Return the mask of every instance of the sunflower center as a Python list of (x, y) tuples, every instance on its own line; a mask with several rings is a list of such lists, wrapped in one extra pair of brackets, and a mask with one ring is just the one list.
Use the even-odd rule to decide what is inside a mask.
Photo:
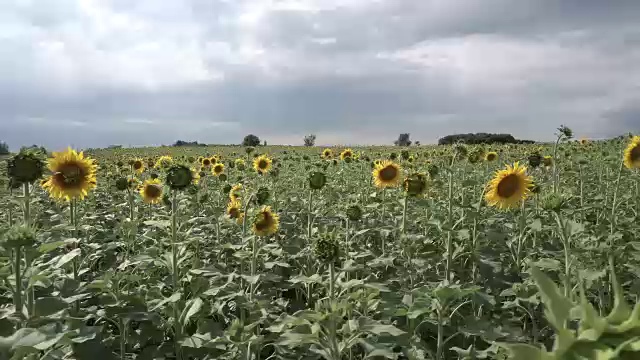
[(261, 231), (267, 229), (270, 225), (271, 221), (271, 217), (269, 213), (263, 212), (264, 213), (260, 214), (260, 218), (255, 224), (256, 230)]
[(135, 161), (133, 165), (133, 166), (135, 170), (140, 170), (138, 169), (142, 168), (142, 162), (140, 161)]
[(85, 172), (83, 168), (74, 163), (70, 163), (62, 166), (62, 168), (55, 174), (55, 178), (58, 183), (70, 188), (78, 187), (82, 185), (85, 177)]
[(495, 159), (495, 154), (488, 154), (487, 157), (488, 160), (491, 161)]
[(265, 160), (260, 160), (258, 163), (258, 167), (261, 169), (266, 169), (268, 165), (268, 162)]
[(215, 172), (217, 173), (221, 173), (222, 171), (222, 167), (220, 166), (216, 166), (214, 169)]
[(210, 160), (206, 159), (204, 160), (203, 161), (203, 165), (208, 166), (210, 165)]
[(512, 196), (519, 190), (520, 186), (520, 180), (518, 176), (514, 174), (510, 174), (504, 178), (500, 181), (497, 187), (497, 193), (500, 197), (504, 198), (508, 198)]
[(630, 155), (630, 159), (632, 162), (636, 162), (640, 160), (640, 145), (637, 145), (631, 150)]
[(160, 186), (156, 184), (150, 184), (145, 187), (145, 195), (149, 198), (157, 198), (161, 196), (162, 192), (162, 190)]
[(236, 219), (240, 214), (240, 210), (237, 209), (239, 208), (233, 207), (231, 208), (230, 208), (228, 212), (229, 212), (229, 217), (233, 219)]
[(380, 179), (384, 181), (390, 181), (394, 180), (397, 176), (398, 172), (396, 168), (392, 166), (387, 166), (380, 170), (379, 175)]

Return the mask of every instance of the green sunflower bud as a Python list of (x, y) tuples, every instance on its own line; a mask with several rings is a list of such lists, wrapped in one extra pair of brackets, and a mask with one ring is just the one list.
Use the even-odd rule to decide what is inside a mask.
[(430, 178), (433, 179), (438, 176), (439, 172), (439, 169), (437, 165), (431, 163), (427, 165), (427, 173), (428, 173)]
[(542, 208), (548, 211), (552, 211), (557, 212), (564, 208), (566, 204), (566, 200), (564, 196), (560, 194), (556, 193), (550, 193), (542, 198), (541, 203)]
[(318, 190), (322, 189), (325, 185), (326, 183), (326, 176), (325, 174), (321, 172), (315, 171), (310, 174), (309, 179), (309, 185), (311, 189)]
[(318, 260), (326, 264), (335, 263), (339, 262), (340, 254), (340, 247), (338, 242), (333, 235), (329, 234), (322, 234), (314, 243), (314, 253)]
[(357, 221), (361, 220), (363, 215), (362, 210), (358, 205), (351, 205), (348, 209), (347, 207), (346, 214), (347, 216), (350, 221)]
[(117, 189), (117, 190), (122, 191), (126, 190), (128, 188), (129, 184), (128, 179), (124, 177), (121, 177), (116, 180), (115, 185)]
[(534, 153), (528, 156), (528, 163), (530, 167), (535, 168), (539, 167), (542, 161), (542, 156), (538, 153)]
[(401, 153), (401, 158), (404, 160), (408, 160), (410, 156), (410, 154), (408, 150), (402, 150)]
[(219, 180), (223, 182), (227, 181), (227, 176), (224, 172), (222, 175), (221, 173), (218, 177)]
[(36, 239), (36, 235), (34, 230), (28, 227), (24, 226), (12, 226), (4, 235), (4, 243), (6, 247), (14, 248), (23, 247), (27, 247), (31, 246), (35, 243)]
[(265, 205), (269, 199), (270, 197), (270, 193), (268, 188), (264, 187), (260, 187), (257, 192), (256, 195), (256, 202), (260, 205)]
[(229, 184), (225, 184), (222, 189), (222, 193), (225, 195), (228, 195), (232, 188), (233, 187)]

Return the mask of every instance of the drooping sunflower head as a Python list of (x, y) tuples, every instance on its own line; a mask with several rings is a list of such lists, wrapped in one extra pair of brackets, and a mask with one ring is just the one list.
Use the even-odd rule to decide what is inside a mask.
[(161, 169), (165, 170), (169, 168), (173, 165), (173, 161), (172, 157), (167, 155), (162, 155), (156, 162), (155, 166), (157, 169)]
[(492, 162), (496, 160), (498, 156), (497, 152), (492, 151), (485, 153), (485, 161), (490, 162)]
[(404, 189), (407, 195), (417, 197), (422, 195), (425, 191), (427, 187), (427, 179), (426, 174), (420, 173), (415, 173), (405, 178), (404, 183)]
[(349, 148), (345, 149), (340, 153), (340, 159), (343, 160), (347, 159), (347, 158), (351, 159), (353, 156), (353, 150)]
[(41, 184), (45, 188), (53, 198), (69, 200), (74, 199), (82, 199), (87, 195), (89, 191), (96, 187), (96, 176), (97, 166), (92, 159), (84, 156), (83, 152), (77, 152), (70, 148), (63, 152), (53, 153), (53, 158), (48, 160), (48, 168), (53, 174)]
[(133, 170), (138, 173), (142, 173), (144, 171), (145, 165), (144, 167), (144, 162), (143, 160), (138, 158), (139, 159), (134, 159), (132, 165), (131, 165)]
[(553, 164), (553, 160), (552, 156), (548, 155), (547, 155), (543, 157), (542, 162), (545, 167), (551, 167)]
[(272, 160), (268, 157), (265, 155), (260, 155), (254, 159), (253, 166), (256, 171), (257, 172), (261, 174), (267, 173), (271, 168), (272, 164)]
[(331, 159), (333, 157), (333, 153), (332, 149), (328, 148), (325, 148), (322, 153), (321, 157), (325, 159)]
[(237, 184), (233, 186), (229, 192), (229, 197), (231, 201), (235, 201), (241, 199), (242, 196), (243, 186), (242, 184)]
[(279, 227), (279, 218), (277, 214), (273, 213), (270, 206), (263, 206), (260, 210), (255, 216), (254, 221), (252, 227), (254, 233), (258, 236), (269, 236), (274, 234), (278, 231)]
[(389, 160), (385, 160), (377, 164), (372, 173), (374, 181), (376, 187), (380, 188), (384, 188), (395, 187), (399, 185), (401, 181), (401, 167), (397, 164)]
[(634, 136), (624, 152), (624, 164), (627, 168), (631, 169), (636, 168), (640, 168), (640, 136)]
[(167, 185), (173, 190), (182, 190), (186, 188), (193, 183), (194, 179), (194, 175), (195, 171), (183, 165), (173, 165), (167, 172), (166, 181)]
[(216, 176), (218, 176), (224, 173), (224, 169), (225, 167), (223, 163), (217, 163), (213, 166), (212, 171), (212, 173)]
[(142, 198), (145, 203), (153, 204), (157, 204), (162, 201), (163, 189), (161, 183), (159, 179), (151, 179), (145, 181), (140, 190), (140, 194)]
[(485, 199), (488, 205), (496, 207), (500, 209), (508, 209), (518, 207), (522, 201), (528, 197), (531, 191), (533, 184), (532, 178), (526, 174), (527, 168), (516, 162), (513, 166), (509, 165), (504, 169), (496, 172), (494, 178), (488, 183), (488, 187), (485, 195)]

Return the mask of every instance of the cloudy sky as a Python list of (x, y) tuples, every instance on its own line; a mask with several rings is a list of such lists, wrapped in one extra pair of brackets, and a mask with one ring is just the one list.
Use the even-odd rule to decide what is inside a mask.
[(179, 139), (213, 143), (239, 143), (244, 135), (253, 132), (270, 143), (300, 144), (305, 133), (316, 133), (319, 144), (391, 144), (400, 132), (410, 132), (412, 139), (428, 143), (450, 133), (483, 131), (512, 133), (516, 137), (539, 140), (549, 139), (559, 124), (567, 124), (579, 136), (599, 138), (640, 129), (640, 0), (190, 0), (0, 0), (0, 138), (14, 147), (35, 143), (49, 147), (169, 144)]

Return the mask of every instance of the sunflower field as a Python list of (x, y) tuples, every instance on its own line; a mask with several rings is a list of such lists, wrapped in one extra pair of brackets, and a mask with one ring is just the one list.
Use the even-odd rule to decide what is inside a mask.
[(384, 359), (639, 359), (640, 347), (640, 279), (640, 137), (622, 137), (605, 141), (573, 140), (571, 129), (560, 127), (552, 144), (515, 145), (323, 148), (307, 147), (174, 147), (77, 151), (71, 148), (49, 154), (27, 149), (3, 161), (0, 197), (0, 359), (314, 359), (337, 360)]

